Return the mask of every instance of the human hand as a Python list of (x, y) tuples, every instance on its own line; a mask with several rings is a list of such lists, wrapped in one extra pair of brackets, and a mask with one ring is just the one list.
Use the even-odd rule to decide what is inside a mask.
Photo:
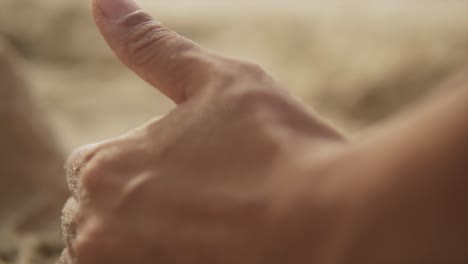
[[(73, 196), (64, 208), (63, 227), (67, 247), (62, 256), (62, 263), (92, 264), (97, 263), (169, 263), (173, 264), (196, 263), (387, 263), (427, 263), (423, 254), (439, 245), (431, 240), (415, 245), (412, 235), (432, 229), (438, 223), (426, 218), (436, 212), (420, 205), (418, 198), (412, 195), (418, 176), (402, 185), (402, 166), (415, 175), (422, 174), (418, 166), (406, 166), (400, 162), (405, 155), (390, 156), (382, 150), (396, 146), (385, 134), (356, 147), (350, 144), (337, 132), (293, 99), (269, 76), (258, 66), (216, 55), (166, 29), (136, 6), (128, 1), (94, 0), (93, 11), (97, 24), (106, 40), (120, 59), (140, 76), (176, 102), (179, 106), (171, 113), (125, 135), (78, 151), (70, 159), (68, 177)], [(420, 194), (433, 193), (436, 180), (430, 177)], [(409, 135), (404, 128), (397, 128), (395, 134)], [(417, 209), (415, 214), (396, 209), (403, 205), (406, 210)], [(426, 237), (433, 238), (441, 233), (428, 232)], [(419, 230), (417, 221), (426, 221)], [(381, 219), (390, 214), (394, 219)]]
[(93, 11), (102, 33), (119, 58), (143, 78), (174, 100), (179, 105), (174, 111), (124, 136), (77, 152), (69, 164), (69, 180), (74, 196), (68, 202), (64, 219), (64, 228), (68, 249), (64, 254), (68, 254), (80, 263), (226, 263), (274, 263), (272, 257), (264, 254), (277, 249), (283, 251), (279, 244), (271, 245), (273, 241), (281, 239), (284, 211), (288, 200), (287, 185), (299, 184), (310, 170), (310, 159), (329, 148), (334, 149), (346, 144), (343, 137), (286, 94), (273, 79), (258, 66), (216, 55), (166, 29), (132, 4), (127, 11), (121, 1), (113, 1), (113, 7), (118, 7), (117, 14), (101, 8), (110, 1), (94, 1)]

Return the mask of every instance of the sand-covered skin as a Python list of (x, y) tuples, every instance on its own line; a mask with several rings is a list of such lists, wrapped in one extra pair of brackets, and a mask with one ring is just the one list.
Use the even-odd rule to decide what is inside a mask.
[[(418, 100), (434, 85), (468, 61), (468, 1), (380, 1), (338, 4), (331, 1), (288, 1), (287, 7), (277, 3), (267, 7), (253, 1), (221, 1), (139, 1), (164, 24), (216, 51), (262, 64), (295, 95), (327, 117), (345, 131), (354, 132), (385, 119)], [(40, 0), (0, 0), (0, 255), (0, 264), (31, 264), (54, 263), (62, 243), (58, 240), (60, 207), (64, 202), (63, 194), (65, 174), (62, 170), (63, 154), (80, 145), (118, 135), (170, 110), (172, 104), (125, 68), (116, 60), (101, 39), (88, 13), (88, 1)], [(34, 259), (42, 254), (50, 256), (42, 260)], [(40, 110), (47, 115), (42, 119)], [(51, 205), (49, 210), (42, 205)]]

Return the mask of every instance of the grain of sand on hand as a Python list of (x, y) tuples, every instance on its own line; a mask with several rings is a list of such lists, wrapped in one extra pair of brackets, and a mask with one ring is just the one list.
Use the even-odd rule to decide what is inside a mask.
[(0, 38), (0, 150), (0, 264), (35, 264), (52, 263), (63, 247), (60, 237), (59, 227), (60, 211), (67, 193), (62, 172), (63, 160), (61, 151), (55, 143), (52, 135), (43, 119), (37, 106), (32, 103), (31, 96), (15, 58), (13, 49), (6, 42)]

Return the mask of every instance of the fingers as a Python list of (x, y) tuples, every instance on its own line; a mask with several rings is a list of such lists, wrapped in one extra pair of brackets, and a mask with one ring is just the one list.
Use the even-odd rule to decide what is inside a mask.
[(150, 129), (153, 127), (158, 126), (165, 116), (159, 116), (140, 127), (138, 127), (119, 137), (84, 146), (77, 149), (70, 155), (65, 166), (67, 180), (69, 188), (72, 193), (73, 197), (79, 201), (81, 197), (81, 185), (80, 181), (82, 172), (86, 165), (102, 150), (109, 147), (119, 145), (124, 148), (129, 148), (136, 144), (141, 137), (145, 135), (145, 130)]
[(120, 142), (125, 141), (130, 141), (132, 136), (138, 133), (133, 131), (129, 133), (118, 138), (111, 139), (97, 143), (87, 145), (80, 148), (72, 152), (72, 153), (69, 157), (65, 167), (68, 186), (74, 198), (80, 201), (82, 195), (81, 176), (82, 173), (87, 164), (91, 162), (96, 155), (103, 149), (109, 146), (112, 146)]
[(65, 167), (68, 186), (74, 198), (79, 199), (80, 195), (79, 186), (79, 181), (80, 177), (79, 176), (83, 168), (88, 161), (96, 154), (99, 144), (88, 145), (83, 147), (76, 150), (71, 154)]
[(132, 0), (92, 0), (93, 14), (97, 25), (103, 36), (111, 48), (121, 60), (125, 64), (145, 80), (157, 88), (177, 103), (181, 103), (198, 92), (208, 76), (218, 68), (216, 64), (219, 60), (215, 55), (203, 49), (193, 42), (179, 35), (163, 26), (149, 15), (141, 10)]

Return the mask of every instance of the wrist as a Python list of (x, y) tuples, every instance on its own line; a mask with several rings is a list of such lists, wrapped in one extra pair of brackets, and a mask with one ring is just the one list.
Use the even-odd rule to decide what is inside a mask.
[[(336, 169), (342, 161), (345, 148), (340, 144), (328, 144), (322, 147), (314, 146), (313, 151), (296, 152), (295, 164), (291, 167), (283, 169), (284, 173), (280, 173), (275, 182), (274, 194), (273, 215), (272, 219), (274, 219), (272, 244), (269, 251), (274, 253), (269, 263), (339, 263), (331, 260), (330, 252), (335, 249), (337, 238), (336, 233), (343, 225), (351, 203), (343, 192), (338, 193), (341, 187), (336, 188), (336, 178), (339, 174)], [(314, 153), (320, 153), (319, 157)]]

